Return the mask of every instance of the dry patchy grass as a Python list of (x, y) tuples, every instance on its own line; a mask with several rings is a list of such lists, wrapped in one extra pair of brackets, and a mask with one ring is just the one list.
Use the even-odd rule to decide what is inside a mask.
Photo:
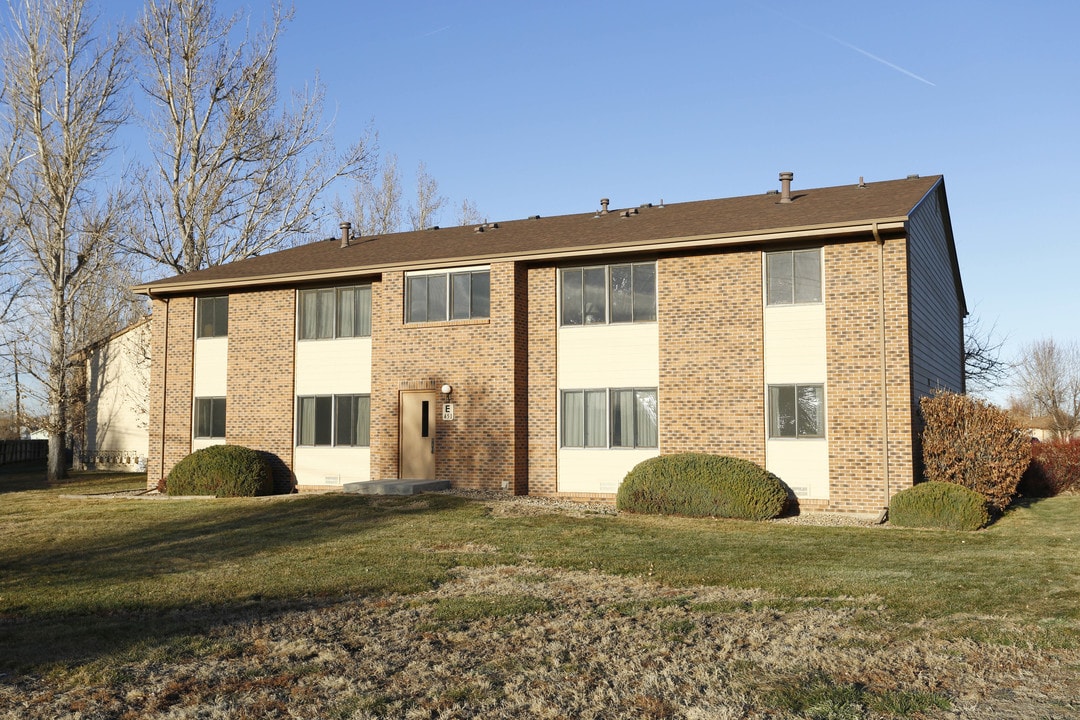
[[(354, 599), (222, 621), (209, 615), (201, 640), (182, 649), (158, 647), (152, 641), (130, 650), (122, 662), (92, 663), (65, 677), (21, 676), (0, 686), (0, 716), (4, 718), (167, 718), (306, 717), (335, 718), (743, 718), (862, 718), (866, 717), (1039, 718), (1080, 717), (1077, 649), (975, 640), (954, 635), (950, 626), (957, 618), (908, 624), (891, 619), (878, 598), (780, 598), (761, 591), (713, 587), (668, 588), (643, 579), (537, 566), (456, 567), (438, 588), (418, 593)], [(1025, 623), (1013, 619), (970, 617), (961, 622), (1009, 629), (1022, 637)]]
[(1080, 718), (1080, 621), (1076, 601), (1080, 583), (1078, 497), (1019, 506), (992, 528), (976, 533), (788, 526), (722, 521), (606, 516), (435, 495), (401, 499), (334, 496), (197, 502), (74, 500), (63, 496), (138, 487), (141, 478), (84, 475), (52, 488), (29, 476), (0, 482), (0, 718), (739, 718)]

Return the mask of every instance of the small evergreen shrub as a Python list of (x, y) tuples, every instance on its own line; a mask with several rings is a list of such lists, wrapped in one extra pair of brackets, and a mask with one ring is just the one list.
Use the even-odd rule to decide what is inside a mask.
[(988, 403), (968, 396), (947, 392), (940, 392), (931, 397), (923, 397), (920, 403), (926, 425), (923, 434), (923, 452), (926, 478), (931, 481), (956, 483), (982, 494), (994, 509), (999, 511), (1007, 507), (1031, 458), (1031, 445), (1028, 435), (1002, 410)]
[(891, 524), (904, 527), (936, 528), (954, 530), (976, 530), (985, 526), (989, 521), (989, 513), (986, 500), (982, 494), (953, 483), (928, 481), (897, 493), (892, 499), (889, 506), (889, 520)]
[(660, 456), (641, 462), (628, 473), (617, 492), (616, 505), (618, 510), (636, 513), (753, 519), (758, 520), (776, 517), (784, 510), (788, 497), (788, 489), (776, 476), (751, 462), (737, 458), (697, 453), (684, 453)]
[(1018, 489), (1021, 494), (1030, 497), (1050, 497), (1063, 493), (1080, 491), (1080, 439), (1070, 439), (1031, 443), (1032, 461), (1022, 478)]
[(171, 471), (165, 481), (166, 493), (171, 496), (194, 495), (213, 495), (217, 497), (241, 497), (271, 494), (273, 486), (270, 466), (258, 452), (239, 445), (215, 445), (195, 452), (180, 461)]

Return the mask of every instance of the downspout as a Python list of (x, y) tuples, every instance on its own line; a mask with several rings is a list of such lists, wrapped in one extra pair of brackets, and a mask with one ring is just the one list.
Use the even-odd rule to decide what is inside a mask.
[(877, 221), (872, 224), (872, 232), (879, 249), (879, 271), (880, 291), (879, 295), (880, 333), (880, 372), (881, 394), (881, 425), (883, 442), (882, 457), (884, 484), (884, 502), (882, 510), (876, 519), (877, 524), (884, 523), (888, 518), (888, 511), (890, 500), (889, 441), (887, 374), (887, 366), (886, 351), (887, 347), (886, 324), (886, 306), (884, 240), (880, 233)]
[(167, 363), (168, 353), (169, 315), (169, 298), (165, 297), (161, 298), (165, 304), (165, 320), (163, 350), (164, 357), (160, 358), (163, 365), (162, 390), (161, 423), (161, 437), (160, 472), (161, 476), (158, 480), (158, 485), (164, 478), (164, 461), (166, 445), (167, 387), (168, 361)]

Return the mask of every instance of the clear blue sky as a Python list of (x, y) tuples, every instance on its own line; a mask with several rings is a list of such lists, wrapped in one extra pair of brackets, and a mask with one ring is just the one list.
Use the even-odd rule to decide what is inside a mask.
[[(1080, 3), (953, 0), (882, 3), (861, 1), (603, 2), (363, 2), (302, 0), (284, 37), (278, 64), (283, 91), (321, 73), (341, 143), (355, 138), (370, 121), (379, 132), (381, 150), (396, 153), (407, 177), (421, 159), (454, 204), (468, 196), (490, 220), (591, 211), (607, 196), (614, 206), (752, 194), (778, 187), (778, 171), (792, 170), (797, 188), (899, 178), (911, 173), (944, 175), (968, 304), (972, 311), (1008, 338), (1008, 354), (1036, 338), (1080, 339), (1076, 297), (1080, 267), (1080, 238), (1074, 218), (1080, 203), (1080, 146), (1076, 137), (1080, 102)], [(227, 1), (223, 10), (248, 6), (255, 21), (269, 11), (269, 3)], [(109, 14), (136, 13), (137, 0), (109, 3)]]

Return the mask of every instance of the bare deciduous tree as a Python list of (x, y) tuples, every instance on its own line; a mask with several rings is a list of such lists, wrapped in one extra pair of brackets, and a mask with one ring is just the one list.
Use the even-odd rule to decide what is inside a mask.
[(478, 225), (484, 223), (485, 219), (475, 204), (466, 197), (462, 202), (457, 214), (456, 220), (456, 224), (460, 226)]
[(11, 23), (0, 44), (4, 77), (0, 130), (7, 153), (5, 160), (8, 181), (3, 189), (5, 220), (33, 270), (32, 291), (44, 316), (43, 371), (39, 374), (47, 395), (49, 444), (48, 477), (56, 480), (66, 473), (64, 453), (70, 400), (68, 387), (73, 307), (101, 263), (109, 258), (121, 220), (121, 204), (117, 195), (106, 196), (100, 191), (99, 174), (110, 152), (113, 135), (127, 117), (122, 97), (127, 61), (122, 33), (103, 40), (95, 32), (96, 21), (85, 0), (25, 0), (11, 7)]
[[(419, 163), (416, 178), (416, 196), (414, 202), (404, 209), (404, 193), (396, 155), (389, 153), (376, 174), (376, 178), (364, 177), (356, 183), (347, 201), (336, 198), (333, 203), (333, 209), (339, 219), (348, 220), (356, 233), (367, 236), (387, 234), (402, 231), (402, 216), (407, 213), (411, 230), (427, 229), (437, 224), (438, 214), (447, 203), (447, 198), (440, 194), (437, 180), (427, 172), (424, 162)], [(455, 220), (457, 225), (476, 225), (485, 221), (474, 203), (466, 198), (458, 210)]]
[(320, 221), (317, 200), (334, 179), (361, 174), (370, 159), (367, 137), (338, 155), (330, 139), (330, 126), (323, 123), (323, 89), (316, 78), (309, 90), (296, 94), (288, 106), (278, 100), (276, 55), (278, 40), (292, 14), (275, 5), (272, 17), (255, 37), (247, 36), (234, 48), (231, 43), (239, 15), (223, 18), (217, 14), (214, 0), (148, 0), (136, 36), (143, 69), (141, 85), (152, 105), (146, 117), (154, 163), (139, 174), (141, 221), (130, 249), (180, 273), (238, 260), (286, 246), (315, 231)]
[(440, 210), (446, 202), (446, 198), (440, 195), (437, 181), (427, 172), (425, 164), (421, 161), (418, 167), (416, 179), (417, 192), (414, 205), (409, 210), (410, 221), (412, 230), (421, 230), (430, 228), (434, 225)]
[(1055, 438), (1068, 438), (1080, 428), (1080, 347), (1076, 343), (1058, 344), (1051, 337), (1031, 343), (1024, 348), (1016, 365), (1016, 376), (1018, 387), (1030, 401), (1036, 411), (1048, 415)]
[(1010, 369), (1009, 363), (1002, 359), (1001, 354), (1006, 339), (996, 336), (996, 325), (985, 330), (979, 317), (970, 314), (964, 321), (964, 353), (966, 384), (968, 392), (979, 393), (995, 390), (1005, 382)]

